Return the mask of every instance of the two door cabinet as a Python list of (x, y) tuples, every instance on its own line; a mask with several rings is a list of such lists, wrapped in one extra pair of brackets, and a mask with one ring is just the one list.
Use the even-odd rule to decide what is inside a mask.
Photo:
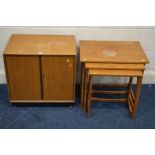
[(70, 101), (71, 103), (75, 101), (75, 87), (76, 65), (76, 45), (74, 36), (46, 35), (23, 35), (12, 35), (8, 43), (4, 52), (4, 58), (6, 77), (7, 79), (10, 102), (14, 103), (15, 102), (36, 102), (34, 103), (42, 102), (46, 103), (59, 102), (65, 103)]

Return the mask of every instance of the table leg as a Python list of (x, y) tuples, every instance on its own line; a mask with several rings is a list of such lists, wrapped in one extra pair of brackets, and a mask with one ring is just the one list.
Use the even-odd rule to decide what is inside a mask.
[(81, 63), (81, 108), (84, 108), (83, 105), (84, 91), (84, 84), (85, 80), (84, 82), (85, 75), (84, 77), (85, 73), (85, 68), (83, 67), (85, 67), (84, 63)]
[(81, 63), (81, 108), (83, 108), (83, 88), (84, 78), (84, 74), (83, 65), (85, 64)]
[(128, 103), (130, 98), (130, 93), (132, 86), (133, 77), (130, 77), (129, 80), (128, 93)]
[(86, 106), (87, 92), (87, 88), (88, 74), (88, 69), (85, 70), (85, 74), (84, 87), (84, 91), (83, 89), (84, 93), (83, 91), (84, 94), (83, 99), (84, 97), (83, 102), (83, 109), (85, 113), (86, 111)]
[(91, 111), (91, 104), (92, 90), (92, 76), (89, 76), (89, 81), (88, 88), (88, 92), (87, 105), (87, 115), (89, 118)]
[(136, 111), (138, 104), (140, 96), (141, 87), (142, 85), (142, 81), (143, 77), (137, 77), (137, 84), (136, 88), (135, 101), (132, 113), (132, 118), (134, 118), (136, 113)]

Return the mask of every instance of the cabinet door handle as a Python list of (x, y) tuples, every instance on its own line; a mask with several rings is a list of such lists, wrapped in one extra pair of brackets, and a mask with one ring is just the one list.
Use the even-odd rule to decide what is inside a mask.
[(71, 61), (68, 59), (66, 59), (66, 62), (69, 63)]

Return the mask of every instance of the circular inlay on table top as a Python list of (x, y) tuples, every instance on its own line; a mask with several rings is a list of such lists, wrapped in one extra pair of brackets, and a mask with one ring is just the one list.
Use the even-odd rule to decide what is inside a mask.
[(105, 50), (101, 53), (105, 56), (110, 56), (110, 57), (118, 55), (117, 54), (117, 52), (112, 50)]

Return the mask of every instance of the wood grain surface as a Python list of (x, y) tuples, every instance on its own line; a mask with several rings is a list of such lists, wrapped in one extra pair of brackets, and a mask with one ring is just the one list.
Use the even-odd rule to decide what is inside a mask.
[(10, 96), (11, 100), (40, 100), (41, 98), (41, 87), (40, 82), (39, 57), (37, 56), (5, 56), (6, 64), (7, 69), (6, 67), (8, 78), (8, 82), (10, 91)]
[(42, 65), (43, 83), (43, 92), (44, 100), (74, 100), (74, 96), (75, 90), (74, 91), (75, 77), (75, 73), (74, 75), (75, 67), (75, 57), (73, 56), (42, 56)]
[(4, 54), (17, 55), (17, 54), (20, 55), (76, 55), (76, 46), (75, 37), (71, 35), (33, 35), (19, 34), (15, 34), (13, 35), (12, 35), (6, 47)]
[(115, 63), (117, 64), (107, 63), (85, 63), (85, 68), (100, 69), (109, 69), (116, 70), (114, 69), (118, 70), (122, 69), (129, 70), (144, 70), (145, 68), (144, 69), (144, 64), (119, 64)]
[(143, 74), (143, 72), (138, 70), (139, 71), (133, 70), (110, 70), (96, 69), (89, 69), (89, 73), (90, 75), (99, 76), (115, 76), (130, 77), (141, 77)]
[(83, 62), (99, 62), (118, 63), (137, 63), (144, 64), (149, 62), (147, 57), (139, 42), (135, 41), (80, 41), (80, 61)]

